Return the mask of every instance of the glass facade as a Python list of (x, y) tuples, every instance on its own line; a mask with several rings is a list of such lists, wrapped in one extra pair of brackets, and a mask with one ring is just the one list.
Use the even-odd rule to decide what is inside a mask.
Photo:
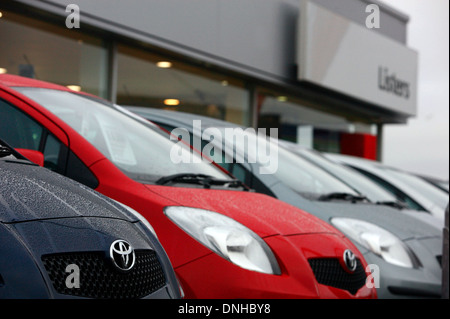
[(334, 114), (333, 109), (302, 100), (294, 96), (285, 96), (277, 93), (277, 89), (259, 86), (251, 81), (229, 76), (211, 70), (206, 66), (200, 66), (189, 63), (185, 60), (173, 59), (137, 45), (133, 47), (114, 40), (101, 38), (59, 25), (28, 17), (17, 13), (1, 10), (0, 29), (0, 73), (9, 73), (38, 79), (66, 86), (112, 100), (122, 106), (142, 106), (190, 113), (208, 116), (246, 126), (255, 126), (268, 129), (277, 128), (279, 137), (321, 151), (340, 153), (341, 147), (340, 141), (343, 133), (360, 133), (376, 135), (375, 125), (349, 121), (346, 116)]
[(0, 21), (0, 68), (6, 73), (29, 77), (71, 87), (76, 90), (82, 90), (103, 97), (107, 97), (108, 59), (108, 52), (102, 40), (85, 34), (38, 20), (33, 19), (7, 11), (2, 11), (2, 17)]
[(117, 103), (123, 105), (152, 107), (185, 112), (208, 116), (244, 125), (249, 125), (250, 110), (249, 105), (249, 94), (244, 87), (244, 82), (176, 61), (140, 50), (124, 46), (119, 46), (118, 53)]
[(279, 138), (285, 140), (297, 143), (301, 145), (321, 151), (340, 153), (341, 149), (341, 134), (352, 134), (356, 133), (376, 135), (376, 126), (368, 124), (351, 122), (346, 118), (342, 116), (305, 106), (306, 102), (295, 98), (295, 97), (277, 94), (269, 91), (261, 90), (257, 95), (258, 125), (261, 128), (278, 128)]

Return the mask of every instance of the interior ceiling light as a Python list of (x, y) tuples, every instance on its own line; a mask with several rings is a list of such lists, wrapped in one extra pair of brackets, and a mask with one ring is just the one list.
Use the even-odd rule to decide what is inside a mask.
[(0, 74), (4, 74), (7, 73), (7, 69), (5, 68), (0, 68)]
[(3, 14), (0, 10), (0, 18), (2, 18)]
[(165, 105), (172, 106), (176, 106), (180, 104), (180, 101), (177, 99), (165, 99), (164, 102)]
[(77, 85), (67, 85), (67, 88), (71, 89), (71, 90), (79, 92), (81, 91), (81, 87)]
[(172, 65), (172, 63), (168, 61), (160, 61), (155, 64), (160, 68), (170, 68)]

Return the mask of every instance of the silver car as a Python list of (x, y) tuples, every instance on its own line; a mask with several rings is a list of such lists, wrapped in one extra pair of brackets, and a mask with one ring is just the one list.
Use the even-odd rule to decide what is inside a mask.
[(322, 153), (312, 149), (300, 146), (299, 144), (285, 141), (279, 141), (283, 146), (294, 152), (304, 158), (314, 163), (332, 175), (338, 178), (362, 195), (367, 197), (372, 202), (381, 205), (386, 205), (406, 211), (411, 212), (417, 218), (432, 225), (441, 231), (442, 227), (442, 223), (440, 219), (435, 217), (430, 214), (410, 209), (407, 204), (399, 200), (396, 196), (385, 189), (365, 175), (351, 168), (336, 162), (328, 158)]
[[(372, 265), (378, 298), (413, 298), (440, 297), (442, 284), (440, 260), (442, 255), (442, 230), (417, 218), (411, 212), (395, 207), (388, 203), (375, 203), (360, 194), (351, 187), (318, 166), (273, 142), (269, 142), (270, 147), (277, 150), (276, 155), (265, 162), (253, 160), (259, 158), (253, 149), (239, 143), (227, 143), (227, 139), (213, 138), (206, 138), (206, 131), (214, 131), (226, 137), (226, 129), (234, 128), (236, 140), (245, 141), (250, 145), (268, 138), (245, 132), (245, 127), (240, 127), (234, 124), (198, 115), (145, 108), (128, 107), (129, 110), (157, 124), (170, 132), (177, 128), (187, 132), (191, 143), (195, 147), (204, 151), (213, 160), (256, 191), (270, 195), (284, 201), (318, 217), (338, 228), (349, 237), (364, 255), (368, 263)], [(263, 171), (271, 160), (277, 161), (278, 169), (269, 174)], [(201, 121), (201, 128), (194, 129), (193, 121)]]
[(446, 208), (449, 202), (449, 194), (433, 186), (419, 177), (413, 175), (398, 169), (390, 167), (379, 162), (345, 155), (331, 154), (326, 154), (327, 157), (335, 161), (346, 165), (353, 168), (367, 176), (393, 194), (400, 200), (404, 202), (409, 208), (430, 213), (441, 221), (442, 228), (443, 227)]

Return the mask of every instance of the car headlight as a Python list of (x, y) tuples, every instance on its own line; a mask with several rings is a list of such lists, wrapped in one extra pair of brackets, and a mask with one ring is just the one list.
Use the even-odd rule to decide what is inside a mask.
[(218, 213), (201, 209), (187, 207), (171, 206), (165, 208), (164, 212), (168, 218), (192, 237), (225, 259), (245, 269), (268, 274), (280, 275), (281, 273), (279, 266), (273, 253), (269, 247), (259, 236), (249, 229), (236, 221), (228, 217)]
[(369, 250), (382, 258), (387, 262), (401, 267), (414, 268), (418, 266), (418, 260), (406, 245), (396, 236), (384, 229), (371, 223), (356, 219), (348, 218), (333, 218), (331, 221), (332, 225), (336, 227), (350, 238)]

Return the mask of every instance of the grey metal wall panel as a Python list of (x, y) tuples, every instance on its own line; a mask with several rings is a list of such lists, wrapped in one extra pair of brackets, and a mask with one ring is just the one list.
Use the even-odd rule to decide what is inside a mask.
[[(295, 62), (295, 53), (296, 21), (298, 13), (298, 1), (286, 0), (147, 0), (96, 0), (77, 0), (76, 4), (81, 8), (81, 29), (85, 20), (116, 32), (121, 29), (128, 35), (140, 40), (144, 37), (152, 44), (166, 46), (172, 49), (178, 47), (186, 52), (190, 50), (194, 54), (203, 54), (225, 64), (229, 63), (240, 68), (262, 73), (269, 76), (285, 78), (295, 78), (291, 72)], [(30, 5), (62, 15), (67, 15), (63, 8), (75, 1), (72, 0), (16, 0)]]
[[(81, 29), (84, 22), (142, 41), (210, 62), (244, 73), (278, 81), (295, 81), (297, 29), (296, 25), (299, 14), (300, 0), (126, 0), (16, 0), (63, 16), (68, 14), (64, 10), (67, 5), (75, 3), (81, 8)], [(330, 7), (354, 20), (361, 22), (365, 15), (366, 0), (315, 0), (322, 5)], [(384, 30), (389, 30), (397, 40), (404, 41), (405, 22), (396, 22), (385, 18), (382, 23)]]
[(407, 24), (409, 20), (409, 17), (383, 4), (376, 0), (311, 0), (314, 2), (348, 19), (361, 25), (365, 26), (366, 19), (369, 13), (366, 13), (366, 7), (370, 4), (375, 4), (379, 6), (380, 10), (380, 29), (371, 29), (374, 31), (389, 37), (401, 43), (406, 44), (407, 38)]

